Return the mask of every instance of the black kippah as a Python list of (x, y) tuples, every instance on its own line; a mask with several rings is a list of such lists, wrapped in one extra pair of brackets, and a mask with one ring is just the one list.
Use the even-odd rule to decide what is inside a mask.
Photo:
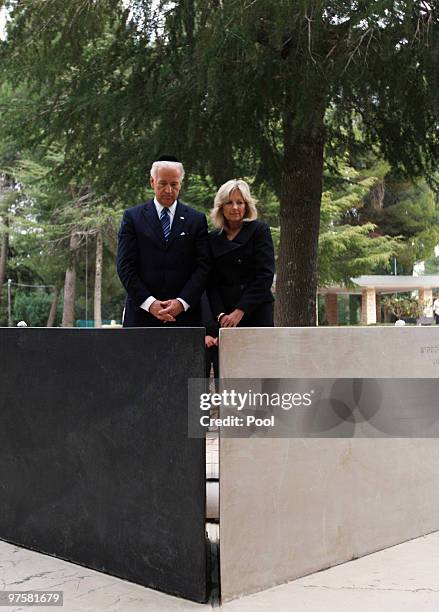
[(175, 156), (167, 155), (162, 155), (155, 161), (159, 162), (164, 161), (172, 162), (176, 162), (180, 163), (180, 162)]

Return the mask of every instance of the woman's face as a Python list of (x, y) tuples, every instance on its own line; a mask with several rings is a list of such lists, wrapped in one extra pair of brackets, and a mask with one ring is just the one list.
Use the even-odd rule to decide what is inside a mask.
[(231, 192), (229, 200), (223, 204), (223, 212), (225, 220), (229, 223), (234, 223), (241, 222), (245, 216), (246, 208), (246, 204), (244, 199), (239, 189), (236, 189)]

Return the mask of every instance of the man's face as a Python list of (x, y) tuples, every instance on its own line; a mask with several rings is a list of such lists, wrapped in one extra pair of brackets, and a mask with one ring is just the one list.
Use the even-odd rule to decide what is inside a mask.
[(170, 207), (177, 198), (181, 188), (181, 176), (179, 170), (171, 167), (162, 167), (158, 169), (156, 178), (151, 177), (150, 180), (151, 187), (153, 188), (156, 199), (163, 207)]

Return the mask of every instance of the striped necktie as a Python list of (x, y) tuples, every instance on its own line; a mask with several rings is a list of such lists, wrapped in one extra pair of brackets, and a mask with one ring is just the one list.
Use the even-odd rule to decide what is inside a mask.
[(160, 219), (162, 227), (165, 240), (166, 241), (168, 241), (171, 229), (170, 224), (169, 210), (165, 207), (163, 207), (160, 215)]

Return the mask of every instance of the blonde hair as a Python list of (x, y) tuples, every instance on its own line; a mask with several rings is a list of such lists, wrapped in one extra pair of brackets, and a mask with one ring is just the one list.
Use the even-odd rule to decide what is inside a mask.
[(246, 205), (246, 209), (243, 220), (247, 222), (255, 220), (257, 217), (256, 201), (251, 195), (249, 186), (245, 181), (238, 179), (232, 179), (223, 184), (219, 189), (214, 200), (214, 206), (210, 213), (211, 218), (215, 227), (222, 230), (225, 227), (226, 223), (223, 212), (223, 205), (228, 202), (233, 191), (239, 190), (241, 193)]

